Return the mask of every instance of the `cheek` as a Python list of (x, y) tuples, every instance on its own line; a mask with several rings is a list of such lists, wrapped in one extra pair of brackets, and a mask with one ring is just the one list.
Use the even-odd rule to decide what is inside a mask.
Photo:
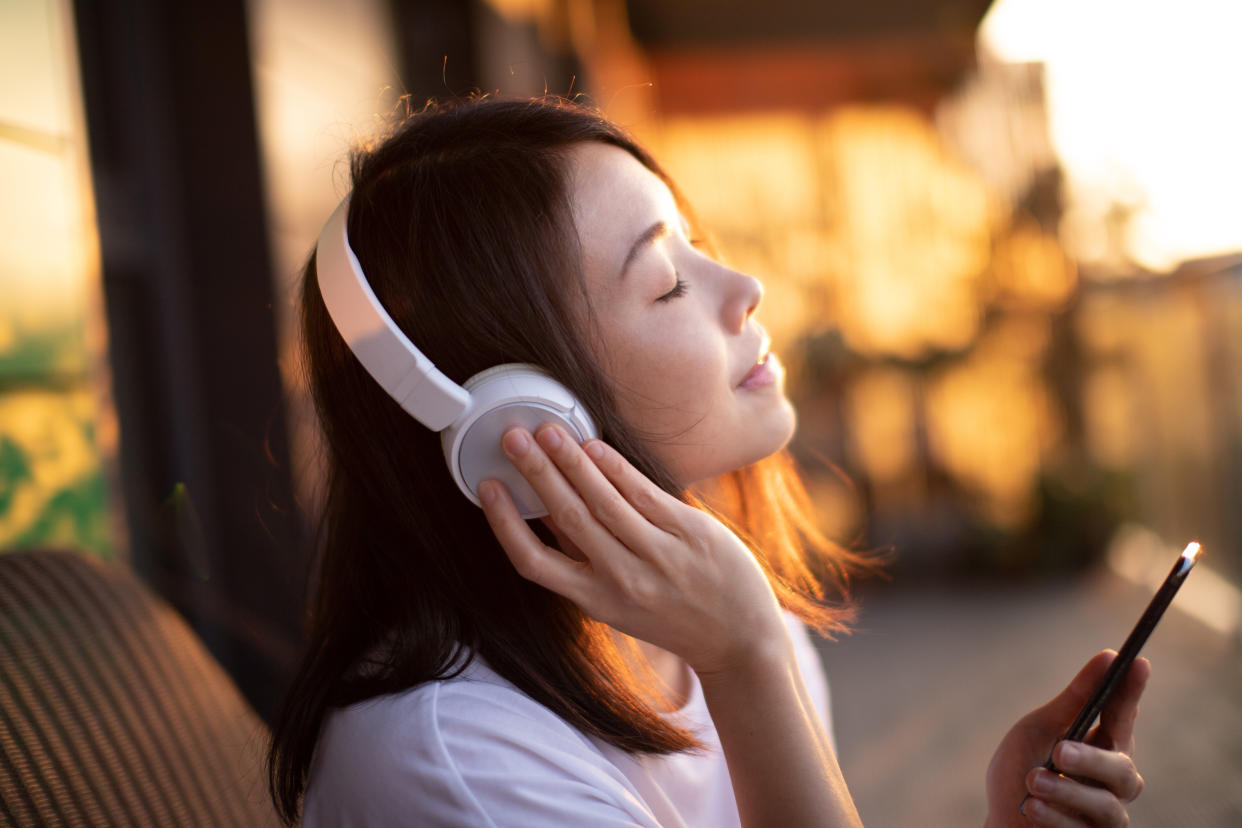
[(710, 413), (726, 388), (725, 370), (720, 357), (706, 350), (702, 339), (678, 339), (666, 335), (647, 338), (642, 348), (636, 348), (630, 343), (613, 350), (614, 378), (617, 382), (618, 400), (622, 415), (633, 425), (656, 438), (682, 436)]

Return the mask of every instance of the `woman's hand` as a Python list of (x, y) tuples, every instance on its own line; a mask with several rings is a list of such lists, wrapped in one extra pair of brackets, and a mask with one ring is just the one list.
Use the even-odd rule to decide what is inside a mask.
[(557, 426), (541, 426), (534, 441), (525, 429), (513, 428), (502, 439), (504, 451), (549, 509), (549, 526), (581, 561), (543, 544), (520, 516), (506, 488), (495, 480), (482, 483), (478, 490), (489, 525), (521, 575), (572, 600), (591, 617), (682, 657), (700, 676), (718, 673), (764, 658), (788, 638), (776, 599), (763, 571), (746, 546), (719, 521), (662, 491), (604, 442), (594, 439), (579, 446)]
[[(1128, 826), (1127, 803), (1134, 800), (1143, 790), (1143, 781), (1131, 759), (1134, 749), (1133, 730), (1138, 711), (1138, 703), (1151, 671), (1147, 659), (1136, 659), (1084, 743), (1059, 741), (1117, 654), (1106, 650), (1091, 659), (1063, 692), (1047, 704), (1024, 717), (1006, 735), (992, 759), (987, 775), (989, 811), (987, 827), (1014, 826)], [(1042, 768), (1050, 754), (1063, 776)]]
[(807, 695), (784, 621), (767, 577), (747, 547), (719, 521), (663, 492), (607, 445), (595, 439), (578, 446), (556, 426), (542, 426), (535, 442), (525, 430), (513, 429), (502, 438), (503, 449), (549, 509), (549, 524), (564, 549), (546, 547), (520, 516), (504, 486), (492, 480), (480, 485), (480, 498), (493, 531), (521, 575), (568, 598), (597, 620), (681, 657), (700, 676), (703, 695), (723, 748), (743, 826), (862, 828), (837, 762)]

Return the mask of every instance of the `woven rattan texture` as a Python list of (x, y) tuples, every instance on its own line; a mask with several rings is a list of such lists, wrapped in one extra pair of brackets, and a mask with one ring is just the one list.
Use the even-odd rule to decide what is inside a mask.
[(172, 608), (155, 598), (128, 569), (64, 552), (24, 551), (0, 554), (0, 822), (6, 825), (260, 826), (277, 824), (267, 801), (261, 763), (266, 731), (230, 680)]

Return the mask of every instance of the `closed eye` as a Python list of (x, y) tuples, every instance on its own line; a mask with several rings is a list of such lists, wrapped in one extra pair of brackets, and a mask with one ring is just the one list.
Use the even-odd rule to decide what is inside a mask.
[(666, 302), (684, 295), (688, 287), (688, 283), (678, 277), (674, 287), (667, 293), (657, 298), (658, 302)]

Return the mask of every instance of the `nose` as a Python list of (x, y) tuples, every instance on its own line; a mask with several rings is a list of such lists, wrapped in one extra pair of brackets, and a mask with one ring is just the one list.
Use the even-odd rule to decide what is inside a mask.
[(756, 278), (730, 269), (728, 276), (730, 287), (724, 309), (724, 321), (728, 330), (739, 333), (744, 329), (745, 324), (756, 311), (762, 300), (764, 291), (762, 283)]

